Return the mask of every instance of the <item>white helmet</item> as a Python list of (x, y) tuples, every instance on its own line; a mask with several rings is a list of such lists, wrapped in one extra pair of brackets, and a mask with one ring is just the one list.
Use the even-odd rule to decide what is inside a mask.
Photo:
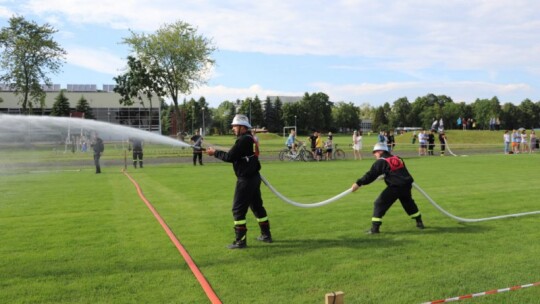
[(379, 142), (375, 144), (373, 148), (372, 152), (379, 151), (388, 151), (387, 145), (383, 143), (382, 143)]
[(249, 122), (249, 121), (248, 117), (242, 114), (236, 114), (231, 124), (232, 126), (237, 125), (244, 126), (249, 129), (253, 128)]

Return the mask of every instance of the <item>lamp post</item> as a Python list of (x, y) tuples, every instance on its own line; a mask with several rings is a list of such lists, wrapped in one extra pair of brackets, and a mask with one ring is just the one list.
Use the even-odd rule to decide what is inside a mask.
[(205, 109), (206, 108), (202, 107), (202, 132), (201, 132), (202, 134), (200, 135), (205, 136), (205, 120), (204, 113)]
[(249, 103), (249, 122), (251, 126), (251, 106), (252, 102), (250, 98)]
[(295, 117), (295, 122), (294, 126), (295, 128), (295, 132), (297, 132), (297, 117), (295, 114), (294, 119)]

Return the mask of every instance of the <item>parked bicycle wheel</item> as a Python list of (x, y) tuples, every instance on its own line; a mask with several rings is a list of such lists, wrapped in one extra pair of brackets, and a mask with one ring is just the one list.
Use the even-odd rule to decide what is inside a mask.
[(310, 151), (306, 150), (302, 150), (303, 153), (302, 156), (303, 161), (312, 161), (314, 160), (313, 155)]
[(333, 152), (334, 156), (333, 154), (334, 159), (338, 159), (341, 160), (345, 159), (345, 152), (341, 149), (336, 149), (334, 153)]
[(286, 157), (286, 154), (289, 153), (288, 149), (285, 149), (279, 152), (279, 156), (278, 156), (280, 161), (284, 161)]

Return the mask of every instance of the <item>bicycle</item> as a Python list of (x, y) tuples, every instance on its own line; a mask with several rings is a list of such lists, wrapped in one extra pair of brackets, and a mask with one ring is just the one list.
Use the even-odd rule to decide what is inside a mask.
[(302, 141), (299, 147), (296, 152), (292, 151), (288, 147), (280, 151), (278, 156), (280, 161), (288, 160), (289, 161), (308, 161), (313, 159), (313, 156), (311, 152), (307, 150), (305, 145)]
[[(331, 159), (338, 160), (344, 160), (346, 157), (345, 151), (339, 148), (338, 149), (338, 144), (335, 144), (333, 150)], [(326, 154), (324, 151), (322, 159), (325, 160), (326, 160)]]
[(289, 161), (303, 161), (304, 159), (303, 150), (293, 151), (292, 149), (286, 148), (279, 152), (279, 160), (282, 161), (286, 160)]

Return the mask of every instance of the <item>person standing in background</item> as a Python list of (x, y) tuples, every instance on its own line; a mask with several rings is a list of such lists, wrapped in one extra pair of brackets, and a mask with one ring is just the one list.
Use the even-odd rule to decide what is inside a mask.
[(439, 134), (439, 140), (441, 148), (440, 156), (444, 156), (445, 154), (446, 140), (446, 136), (444, 131), (441, 131)]
[(103, 140), (99, 137), (97, 132), (94, 132), (93, 137), (93, 141), (91, 145), (92, 148), (94, 152), (93, 156), (94, 158), (94, 162), (96, 169), (96, 174), (100, 174), (101, 172), (100, 162), (100, 158), (102, 154), (104, 151), (104, 145)]
[(128, 149), (130, 150), (132, 149), (133, 164), (134, 168), (137, 168), (137, 162), (139, 162), (139, 167), (143, 169), (143, 141), (137, 138), (130, 138), (130, 144)]
[(504, 143), (504, 152), (505, 154), (509, 154), (510, 152), (510, 137), (509, 130), (506, 130), (504, 133), (503, 137)]
[(539, 148), (539, 143), (537, 138), (536, 137), (534, 129), (531, 129), (530, 134), (530, 151), (531, 153), (535, 151), (535, 150)]
[(356, 131), (356, 130), (353, 132), (352, 143), (354, 155), (354, 159), (357, 160), (362, 160), (361, 150), (362, 148), (362, 131)]
[(193, 165), (196, 166), (197, 160), (201, 166), (203, 165), (202, 158), (202, 154), (203, 150), (202, 146), (203, 138), (200, 134), (200, 130), (196, 130), (194, 135), (190, 138), (190, 143), (192, 144), (193, 152)]

